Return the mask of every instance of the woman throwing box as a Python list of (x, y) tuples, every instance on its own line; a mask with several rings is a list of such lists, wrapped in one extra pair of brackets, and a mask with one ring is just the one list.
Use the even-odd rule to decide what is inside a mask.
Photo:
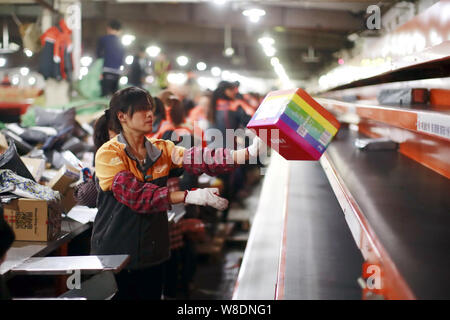
[(97, 255), (126, 254), (130, 255), (130, 261), (126, 268), (116, 276), (118, 287), (117, 299), (161, 299), (163, 263), (169, 258), (169, 237), (167, 211), (172, 204), (181, 203), (208, 206), (224, 211), (229, 202), (218, 195), (218, 189), (211, 188), (183, 191), (169, 192), (166, 184), (169, 177), (181, 175), (184, 170), (198, 175), (204, 173), (211, 175), (223, 174), (234, 169), (238, 163), (243, 163), (251, 156), (256, 156), (262, 142), (257, 138), (249, 148), (233, 151), (221, 148), (212, 150), (195, 147), (188, 149), (176, 146), (169, 140), (149, 139), (144, 136), (152, 130), (154, 103), (148, 91), (134, 87), (129, 87), (115, 93), (110, 102), (110, 108), (106, 113), (118, 135), (106, 143), (97, 151), (95, 160), (99, 191), (97, 204), (98, 212), (94, 223), (91, 244), (91, 253)]

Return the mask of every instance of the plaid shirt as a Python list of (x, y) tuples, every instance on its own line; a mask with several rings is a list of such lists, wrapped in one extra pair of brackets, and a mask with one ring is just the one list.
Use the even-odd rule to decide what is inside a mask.
[(136, 212), (145, 214), (146, 213), (155, 213), (165, 211), (170, 208), (169, 197), (168, 199), (169, 189), (166, 187), (158, 187), (157, 185), (150, 183), (146, 183), (139, 181), (130, 171), (120, 171), (114, 178), (112, 189), (114, 196), (119, 202), (127, 206)]
[[(155, 184), (142, 182), (137, 179), (130, 171), (121, 171), (115, 175), (112, 186), (112, 191), (116, 199), (138, 213), (154, 213), (168, 210), (170, 207), (168, 196), (170, 191), (169, 186), (174, 191), (178, 189), (178, 183), (179, 179), (174, 180), (170, 179), (167, 187), (159, 187)], [(185, 151), (183, 161), (183, 167), (185, 171), (198, 175), (204, 173), (213, 176), (232, 171), (237, 166), (233, 163), (227, 165), (226, 159), (232, 155), (228, 149), (205, 149), (194, 147)]]
[(231, 151), (224, 148), (213, 149), (196, 147), (192, 147), (184, 152), (183, 165), (184, 170), (195, 175), (199, 175), (205, 173), (211, 176), (215, 176), (233, 171), (237, 166), (232, 159)]

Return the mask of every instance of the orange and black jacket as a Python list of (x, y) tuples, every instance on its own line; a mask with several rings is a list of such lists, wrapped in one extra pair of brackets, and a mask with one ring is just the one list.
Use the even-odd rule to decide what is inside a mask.
[(234, 169), (230, 151), (226, 149), (203, 149), (199, 147), (195, 147), (188, 149), (174, 145), (172, 141), (149, 138), (145, 138), (145, 146), (148, 154), (143, 167), (129, 151), (128, 145), (123, 135), (119, 134), (101, 147), (97, 152), (95, 157), (97, 182), (99, 193), (97, 202), (98, 212), (94, 223), (91, 241), (91, 253), (97, 255), (128, 254), (131, 258), (128, 268), (133, 269), (143, 268), (161, 263), (169, 258), (169, 236), (167, 211), (171, 206), (169, 202), (169, 191), (167, 187), (167, 181), (169, 177), (179, 176), (185, 171), (197, 175), (204, 173), (212, 176), (228, 172)]

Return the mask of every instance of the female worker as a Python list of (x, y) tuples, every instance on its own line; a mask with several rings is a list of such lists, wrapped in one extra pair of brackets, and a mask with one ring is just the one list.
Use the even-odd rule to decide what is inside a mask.
[(95, 159), (97, 177), (100, 190), (97, 203), (98, 211), (94, 224), (91, 244), (92, 254), (100, 255), (123, 254), (130, 254), (130, 260), (126, 268), (116, 276), (118, 287), (117, 299), (160, 299), (162, 282), (162, 265), (169, 257), (169, 237), (167, 211), (172, 204), (181, 203), (210, 206), (223, 211), (228, 205), (228, 201), (218, 196), (218, 191), (214, 188), (169, 192), (166, 185), (168, 177), (180, 175), (184, 170), (196, 174), (206, 173), (210, 175), (215, 175), (233, 170), (237, 163), (242, 163), (251, 156), (255, 156), (262, 141), (257, 139), (250, 147), (233, 152), (226, 149), (207, 150), (195, 147), (188, 149), (176, 146), (172, 141), (146, 138), (145, 134), (152, 130), (154, 103), (148, 91), (134, 87), (130, 87), (116, 92), (111, 99), (108, 114), (116, 130), (120, 132), (117, 136), (107, 142), (97, 151)]

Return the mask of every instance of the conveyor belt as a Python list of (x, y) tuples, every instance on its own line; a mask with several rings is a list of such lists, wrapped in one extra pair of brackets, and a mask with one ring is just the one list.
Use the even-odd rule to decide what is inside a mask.
[(286, 239), (284, 287), (284, 299), (362, 299), (361, 289), (357, 283), (357, 279), (361, 276), (362, 255), (357, 247), (347, 226), (340, 206), (319, 163), (311, 162), (291, 161), (288, 194), (286, 225)]
[(344, 215), (323, 171), (318, 162), (286, 161), (274, 152), (265, 177), (260, 199), (239, 275), (233, 299), (327, 299), (360, 299), (362, 295), (357, 280), (361, 273), (362, 257), (345, 222)]
[(450, 180), (440, 175), (395, 151), (382, 151), (364, 152), (355, 148), (353, 143), (358, 134), (343, 128), (339, 135), (329, 147), (327, 153), (340, 176), (355, 199), (384, 248), (417, 298), (422, 299), (450, 299), (450, 277), (447, 272), (450, 268)]

